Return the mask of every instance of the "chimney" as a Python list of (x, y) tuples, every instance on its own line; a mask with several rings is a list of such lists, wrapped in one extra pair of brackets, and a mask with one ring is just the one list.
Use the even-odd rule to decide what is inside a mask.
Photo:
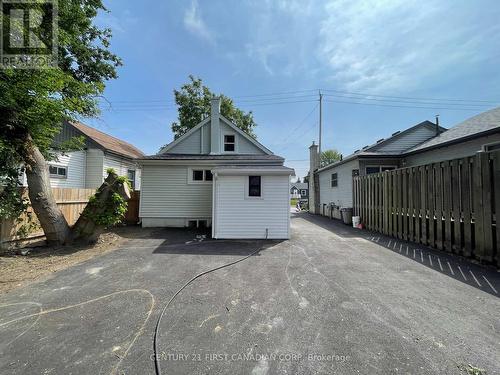
[(210, 154), (220, 154), (220, 122), (219, 118), (220, 114), (220, 97), (212, 97), (211, 100), (211, 118), (210, 125), (211, 143)]
[(309, 147), (310, 153), (310, 160), (309, 183), (309, 211), (314, 214), (319, 213), (319, 187), (318, 180), (315, 176), (315, 172), (319, 167), (320, 162), (319, 159), (318, 148), (318, 144), (317, 146), (313, 140), (313, 144)]
[(440, 133), (439, 118), (439, 117), (438, 113), (435, 117), (436, 132), (436, 136), (438, 136)]

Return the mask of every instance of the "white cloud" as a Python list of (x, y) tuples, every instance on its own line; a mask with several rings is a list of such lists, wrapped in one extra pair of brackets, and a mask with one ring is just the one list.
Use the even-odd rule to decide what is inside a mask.
[(213, 32), (208, 28), (205, 22), (202, 18), (200, 8), (197, 0), (192, 0), (189, 8), (185, 11), (183, 20), (185, 28), (190, 32), (195, 35), (199, 37), (212, 44), (216, 43), (215, 42), (215, 36)]
[(488, 53), (487, 43), (491, 43), (491, 36), (487, 38), (488, 30), (480, 25), (468, 26), (467, 9), (456, 10), (440, 1), (429, 1), (424, 4), (418, 0), (351, 1), (347, 0), (328, 1), (325, 7), (326, 15), (321, 23), (320, 32), (321, 39), (316, 54), (325, 64), (326, 78), (350, 90), (405, 90), (418, 88), (421, 84), (461, 66), (463, 67)]

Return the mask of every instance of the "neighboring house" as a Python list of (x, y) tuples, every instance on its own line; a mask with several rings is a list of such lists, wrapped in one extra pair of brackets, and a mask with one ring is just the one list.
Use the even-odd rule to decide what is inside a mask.
[(311, 187), (311, 198), (310, 207), (314, 207), (314, 213), (328, 215), (328, 206), (332, 204), (341, 207), (352, 207), (352, 176), (367, 175), (397, 168), (420, 165), (473, 155), (480, 151), (487, 151), (500, 148), (500, 108), (496, 108), (471, 118), (447, 130), (431, 122), (427, 121), (421, 123), (404, 131), (394, 133), (390, 138), (378, 140), (375, 144), (356, 151), (342, 160), (318, 169), (317, 145), (310, 146), (311, 170), (315, 170), (314, 177)]
[(142, 152), (131, 144), (104, 133), (98, 130), (78, 122), (64, 122), (61, 131), (54, 139), (54, 145), (60, 144), (74, 137), (81, 136), (85, 137), (85, 146), (83, 150), (59, 154), (56, 159), (48, 162), (49, 166), (50, 179), (52, 187), (71, 188), (98, 188), (102, 183), (107, 175), (106, 169), (113, 168), (119, 175), (126, 176), (131, 180), (132, 186), (135, 190), (140, 190), (141, 171), (135, 159), (145, 156)]
[(295, 171), (283, 166), (284, 159), (276, 155), (240, 129), (220, 113), (220, 97), (211, 100), (211, 116), (162, 149), (159, 154), (146, 157), (140, 160), (142, 168), (142, 185), (139, 216), (144, 227), (197, 227), (212, 226), (212, 238), (255, 238), (286, 239), (290, 237), (289, 191), (290, 177)]
[(293, 183), (291, 184), (290, 193), (290, 197), (296, 199), (307, 200), (308, 198), (308, 183)]

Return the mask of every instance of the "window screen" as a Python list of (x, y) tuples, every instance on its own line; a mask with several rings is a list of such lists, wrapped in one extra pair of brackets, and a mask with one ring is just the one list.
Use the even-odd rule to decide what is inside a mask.
[(260, 197), (261, 195), (261, 176), (249, 176), (249, 196), (252, 197)]

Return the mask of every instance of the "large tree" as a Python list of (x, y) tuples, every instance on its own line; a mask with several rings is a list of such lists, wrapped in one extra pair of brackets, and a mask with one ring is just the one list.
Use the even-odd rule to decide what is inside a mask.
[(58, 59), (56, 67), (43, 69), (22, 69), (12, 68), (0, 70), (0, 174), (3, 186), (0, 198), (0, 213), (4, 216), (14, 216), (26, 206), (16, 188), (20, 174), (20, 165), (26, 172), (30, 202), (50, 243), (65, 243), (70, 235), (70, 229), (63, 215), (57, 206), (51, 190), (46, 160), (54, 157), (52, 146), (54, 136), (59, 133), (64, 120), (71, 120), (81, 117), (89, 117), (98, 115), (98, 100), (104, 89), (106, 80), (117, 78), (116, 67), (122, 63), (119, 58), (109, 51), (111, 30), (97, 27), (93, 22), (99, 11), (107, 11), (100, 0), (58, 0)]
[[(203, 84), (202, 79), (189, 75), (189, 83), (184, 84), (179, 90), (174, 90), (175, 101), (178, 108), (178, 121), (172, 124), (172, 130), (176, 139), (198, 124), (204, 118), (210, 115), (210, 99), (216, 96), (208, 87)], [(256, 125), (251, 111), (245, 112), (235, 106), (232, 99), (224, 95), (220, 95), (221, 99), (221, 113), (235, 124), (246, 133), (255, 138), (257, 138), (253, 131)]]
[(320, 166), (322, 167), (333, 163), (342, 159), (342, 156), (337, 150), (333, 149), (329, 149), (331, 150), (326, 150), (321, 153), (320, 160)]

